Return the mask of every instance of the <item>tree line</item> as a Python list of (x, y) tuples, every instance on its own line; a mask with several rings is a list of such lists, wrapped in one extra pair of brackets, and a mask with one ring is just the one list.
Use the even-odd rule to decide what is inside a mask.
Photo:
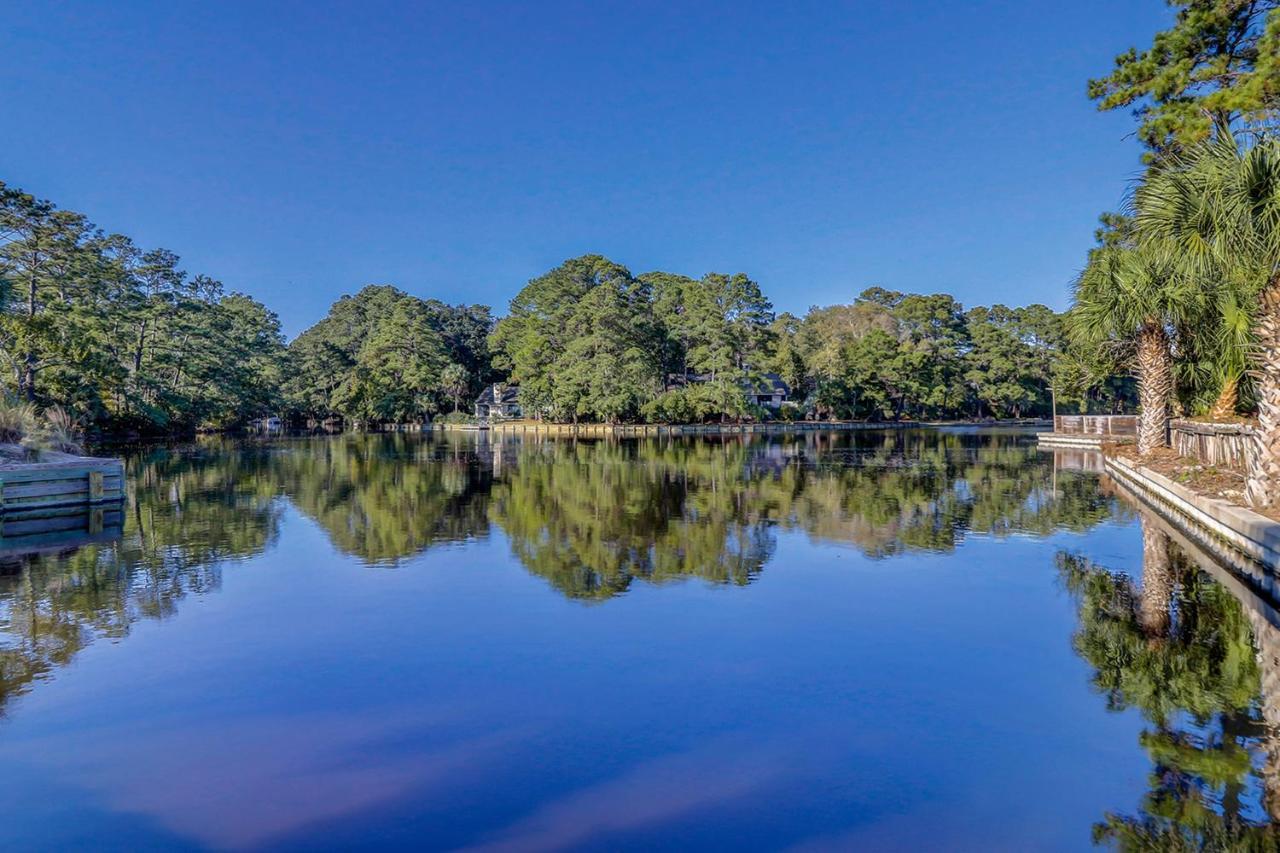
[[(1125, 406), (1128, 390), (1082, 360), (1062, 360), (1071, 347), (1062, 316), (1041, 305), (965, 308), (951, 296), (907, 294), (871, 287), (846, 304), (812, 308), (802, 317), (776, 312), (758, 283), (744, 274), (710, 273), (698, 279), (662, 271), (637, 275), (598, 254), (571, 259), (526, 284), (499, 320), (487, 305), (448, 305), (382, 284), (334, 302), (325, 318), (286, 344), (277, 317), (265, 306), (203, 274), (188, 274), (173, 251), (141, 248), (126, 236), (102, 232), (85, 217), (0, 183), (0, 385), (10, 400), (64, 408), (86, 426), (109, 432), (166, 433), (239, 427), (257, 418), (279, 416), (297, 423), (333, 421), (358, 426), (418, 422), (469, 410), (480, 389), (494, 382), (515, 383), (525, 415), (556, 420), (679, 422), (774, 417), (886, 419), (1047, 415), (1054, 404), (1109, 410)], [(779, 412), (754, 407), (748, 392), (772, 373), (790, 385), (790, 403)]]
[(0, 368), (4, 392), (23, 402), (63, 406), (87, 424), (107, 425), (120, 430), (167, 431), (233, 426), (276, 406), (286, 348), (277, 317), (253, 298), (226, 289), (209, 276), (187, 274), (175, 253), (162, 249), (146, 250), (123, 235), (105, 233), (83, 217), (0, 182)]
[(491, 340), (495, 366), (518, 384), (524, 412), (561, 420), (682, 422), (769, 416), (752, 406), (748, 392), (767, 374), (777, 374), (790, 386), (793, 405), (783, 408), (783, 415), (873, 419), (1047, 416), (1058, 394), (1066, 405), (1123, 406), (1126, 392), (1123, 384), (1108, 383), (1091, 359), (1075, 358), (1073, 371), (1056, 364), (1069, 347), (1062, 316), (1042, 305), (966, 309), (949, 294), (917, 295), (870, 287), (848, 304), (811, 308), (803, 317), (776, 312), (758, 283), (743, 274), (710, 273), (699, 279), (663, 272), (636, 275), (605, 257), (590, 255), (570, 260), (530, 282), (512, 301), (508, 315), (498, 322)]

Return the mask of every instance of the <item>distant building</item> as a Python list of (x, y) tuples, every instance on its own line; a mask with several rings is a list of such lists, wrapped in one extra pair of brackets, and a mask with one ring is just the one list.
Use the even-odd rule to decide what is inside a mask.
[(475, 417), (479, 419), (512, 418), (520, 417), (521, 411), (518, 399), (519, 386), (506, 385), (499, 382), (486, 387), (476, 401), (474, 407)]
[(749, 402), (770, 409), (780, 409), (783, 403), (789, 399), (790, 389), (786, 382), (777, 373), (767, 372), (758, 375), (755, 381), (744, 384), (744, 392)]
[[(776, 410), (789, 400), (790, 388), (779, 374), (771, 372), (756, 373), (753, 380), (743, 382), (741, 387), (748, 402), (769, 409)], [(712, 376), (708, 374), (691, 373), (685, 374), (670, 374), (667, 378), (668, 387), (675, 388), (711, 381)]]

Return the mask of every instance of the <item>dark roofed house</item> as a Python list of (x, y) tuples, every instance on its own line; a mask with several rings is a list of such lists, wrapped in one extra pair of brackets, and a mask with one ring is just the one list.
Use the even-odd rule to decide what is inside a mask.
[(475, 417), (479, 419), (495, 419), (520, 417), (521, 411), (518, 398), (519, 387), (515, 386), (496, 383), (486, 387), (475, 402)]
[(789, 398), (790, 388), (778, 373), (766, 372), (757, 375), (753, 381), (744, 384), (744, 391), (749, 402), (764, 407), (772, 409), (779, 409)]

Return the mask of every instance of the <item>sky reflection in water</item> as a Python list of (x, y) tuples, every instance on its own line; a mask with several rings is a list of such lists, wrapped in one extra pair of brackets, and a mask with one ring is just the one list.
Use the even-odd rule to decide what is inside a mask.
[(639, 849), (658, 846), (819, 849), (837, 847), (1078, 849), (1096, 840), (1167, 846), (1172, 832), (1212, 840), (1274, 841), (1266, 816), (1280, 806), (1280, 641), (1274, 611), (1198, 554), (1092, 474), (1057, 469), (1026, 432), (890, 432), (667, 442), (489, 442), (473, 437), (342, 437), (151, 448), (129, 456), (131, 497), (117, 541), (7, 561), (0, 573), (0, 764), (10, 792), (0, 810), (0, 841), (7, 848), (373, 848), (393, 845), (482, 850)]

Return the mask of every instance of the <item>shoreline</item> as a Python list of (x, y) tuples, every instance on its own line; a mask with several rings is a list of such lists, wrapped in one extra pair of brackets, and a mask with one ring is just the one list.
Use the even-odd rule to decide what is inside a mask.
[[(697, 435), (776, 434), (808, 432), (882, 430), (949, 427), (1032, 428), (1052, 426), (1050, 421), (1039, 419), (1018, 419), (999, 421), (818, 421), (770, 422), (735, 424), (610, 424), (588, 423), (581, 424), (526, 421), (485, 424), (440, 423), (422, 426), (422, 431), (465, 432), (484, 432), (495, 434), (561, 435), (583, 437), (603, 436), (634, 437)], [(385, 431), (404, 431), (393, 429)]]
[(1280, 592), (1280, 537), (1280, 523), (1237, 503), (1190, 488), (1138, 462), (1112, 454), (1104, 454), (1104, 467), (1106, 472), (1158, 512), (1177, 522), (1185, 534), (1211, 550), (1219, 549), (1224, 546), (1265, 567), (1269, 571), (1268, 592)]

